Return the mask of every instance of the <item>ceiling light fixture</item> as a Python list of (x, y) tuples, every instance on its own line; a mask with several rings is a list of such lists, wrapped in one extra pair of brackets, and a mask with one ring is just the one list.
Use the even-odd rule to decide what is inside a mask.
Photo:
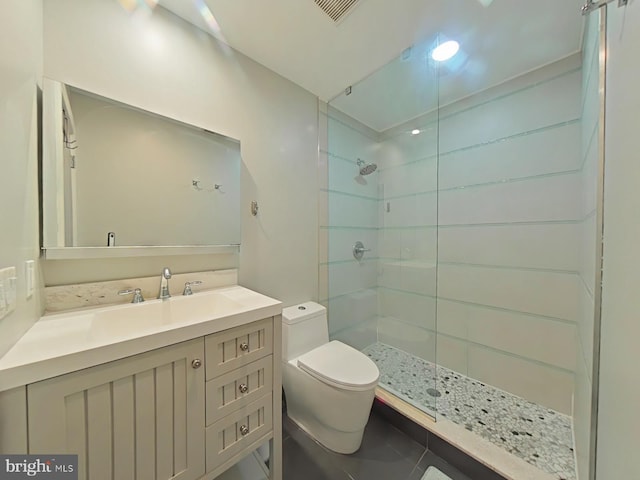
[(421, 130), (417, 129), (415, 129), (411, 131), (412, 136), (413, 135), (417, 135), (421, 133)]
[(433, 60), (440, 62), (445, 61), (450, 59), (458, 53), (460, 47), (458, 41), (451, 40), (443, 43), (439, 45), (431, 52), (431, 56)]

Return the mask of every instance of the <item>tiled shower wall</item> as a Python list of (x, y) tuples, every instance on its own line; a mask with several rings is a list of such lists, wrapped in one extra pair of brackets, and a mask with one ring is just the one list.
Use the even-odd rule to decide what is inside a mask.
[[(431, 314), (436, 296), (432, 266), (437, 246), (438, 272), (437, 295), (437, 363), (564, 413), (571, 413), (578, 313), (580, 237), (584, 216), (581, 206), (582, 159), (580, 153), (580, 105), (581, 63), (577, 55), (440, 109), (439, 123), (439, 156), (435, 166), (435, 120), (432, 115), (383, 133), (383, 148), (393, 143), (396, 157), (406, 157), (404, 167), (384, 169), (381, 176), (385, 198), (380, 237), (382, 255), (380, 284), (381, 316), (378, 335), (382, 337), (387, 330), (400, 339), (424, 338), (420, 330), (435, 333)], [(403, 279), (419, 279), (418, 284), (407, 283), (398, 291), (387, 289), (386, 256), (400, 256), (404, 262)], [(423, 223), (395, 234), (394, 210), (404, 212), (419, 209), (409, 216)], [(427, 341), (425, 354), (415, 350), (410, 339), (397, 346), (431, 361), (434, 349)], [(415, 304), (413, 321), (403, 317), (402, 311)], [(414, 138), (407, 133), (416, 126), (424, 131)], [(386, 297), (394, 297), (393, 308), (385, 309)], [(384, 212), (390, 198), (391, 213)], [(416, 162), (417, 152), (426, 157)]]
[(438, 166), (437, 151), (437, 124), (434, 120), (434, 115), (430, 115), (421, 122), (419, 134), (415, 135), (410, 132), (417, 126), (409, 123), (382, 133), (379, 158), (380, 172), (380, 190), (378, 239), (380, 250), (379, 275), (379, 306), (378, 337), (380, 341), (432, 362), (436, 362), (436, 269), (438, 212), (437, 195)]
[[(378, 304), (377, 296), (378, 226), (378, 184), (377, 173), (364, 177), (359, 175), (358, 158), (368, 163), (375, 162), (378, 148), (377, 133), (369, 128), (331, 108), (327, 111), (326, 104), (321, 104), (320, 109), (320, 264), (319, 268), (320, 302), (329, 308), (329, 336), (361, 349), (376, 341)], [(352, 255), (353, 244), (358, 240), (362, 242), (370, 250), (359, 263)]]
[(576, 373), (576, 385), (573, 407), (574, 432), (578, 473), (581, 479), (588, 478), (589, 460), (589, 447), (591, 420), (592, 371), (594, 330), (594, 307), (596, 256), (596, 183), (598, 179), (599, 125), (599, 49), (598, 12), (586, 17), (586, 27), (584, 36), (582, 57), (584, 74), (582, 84), (582, 139), (581, 146), (583, 195), (581, 205), (583, 218), (581, 232), (582, 249), (579, 270), (580, 281), (579, 288), (579, 314), (577, 342)]
[[(583, 159), (581, 153), (581, 58), (576, 55), (440, 109), (438, 126), (433, 114), (378, 134), (333, 110), (325, 116), (328, 132), (328, 147), (323, 158), (329, 164), (327, 183), (321, 187), (327, 206), (321, 240), (328, 252), (320, 268), (321, 284), (326, 280), (327, 290), (319, 296), (330, 306), (330, 329), (333, 336), (361, 348), (377, 339), (426, 359), (434, 361), (437, 319), (437, 361), (442, 365), (564, 413), (571, 413), (579, 313), (581, 231), (586, 219), (582, 199)], [(357, 180), (356, 158), (378, 163), (379, 171), (365, 178), (366, 185)], [(373, 250), (365, 261), (357, 264), (351, 256), (351, 244), (358, 238)], [(420, 135), (409, 135), (413, 127), (422, 129)], [(370, 300), (377, 296), (377, 311)]]

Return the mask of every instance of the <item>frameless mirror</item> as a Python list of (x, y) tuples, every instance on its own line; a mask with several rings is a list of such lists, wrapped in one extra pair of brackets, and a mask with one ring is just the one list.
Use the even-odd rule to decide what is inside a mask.
[(170, 249), (170, 254), (193, 253), (196, 248), (205, 252), (236, 248), (240, 241), (240, 183), (241, 161), (239, 141), (50, 80), (45, 79), (43, 98), (43, 245), (47, 258), (63, 258), (152, 254), (160, 248)]

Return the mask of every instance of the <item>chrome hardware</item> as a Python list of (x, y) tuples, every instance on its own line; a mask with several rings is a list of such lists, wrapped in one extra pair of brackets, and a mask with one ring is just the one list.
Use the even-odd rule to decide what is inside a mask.
[(240, 350), (245, 351), (245, 352), (248, 351), (249, 347), (250, 346), (246, 343), (244, 342), (239, 345)]
[(201, 367), (202, 365), (202, 361), (199, 359), (195, 359), (191, 362), (192, 368), (197, 369)]
[(246, 393), (248, 391), (248, 387), (245, 383), (239, 385), (239, 389), (240, 393)]
[[(586, 4), (581, 8), (582, 15), (586, 15), (593, 11), (594, 11), (605, 5), (616, 0), (588, 0)], [(628, 0), (618, 0), (618, 7), (622, 7), (628, 5)]]
[(200, 285), (204, 282), (197, 280), (196, 281), (186, 282), (184, 288), (182, 295), (192, 295), (193, 293), (191, 286), (198, 285)]
[(360, 261), (363, 257), (365, 252), (368, 252), (372, 250), (370, 249), (365, 249), (363, 244), (361, 241), (357, 241), (353, 246), (353, 255), (356, 260)]
[(169, 285), (168, 281), (172, 275), (170, 270), (167, 266), (162, 270), (161, 279), (160, 290), (158, 298), (164, 300), (168, 300), (171, 296), (169, 290)]
[(141, 303), (145, 301), (145, 300), (142, 295), (141, 290), (142, 289), (136, 288), (134, 289), (130, 289), (122, 290), (118, 292), (118, 295), (124, 295), (133, 294), (132, 302), (130, 303)]
[(241, 435), (245, 436), (249, 433), (249, 429), (246, 425), (242, 425), (240, 428), (240, 431)]
[(253, 216), (257, 216), (259, 207), (257, 201), (252, 201), (250, 205), (250, 211)]

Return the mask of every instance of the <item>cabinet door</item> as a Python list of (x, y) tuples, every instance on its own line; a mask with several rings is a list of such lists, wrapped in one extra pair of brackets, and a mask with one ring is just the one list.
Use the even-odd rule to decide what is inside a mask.
[(205, 473), (204, 450), (204, 368), (193, 368), (192, 363), (196, 358), (203, 362), (204, 340), (200, 338), (36, 383), (28, 386), (29, 454), (79, 454), (79, 479), (157, 480), (172, 479), (186, 480), (199, 478)]

